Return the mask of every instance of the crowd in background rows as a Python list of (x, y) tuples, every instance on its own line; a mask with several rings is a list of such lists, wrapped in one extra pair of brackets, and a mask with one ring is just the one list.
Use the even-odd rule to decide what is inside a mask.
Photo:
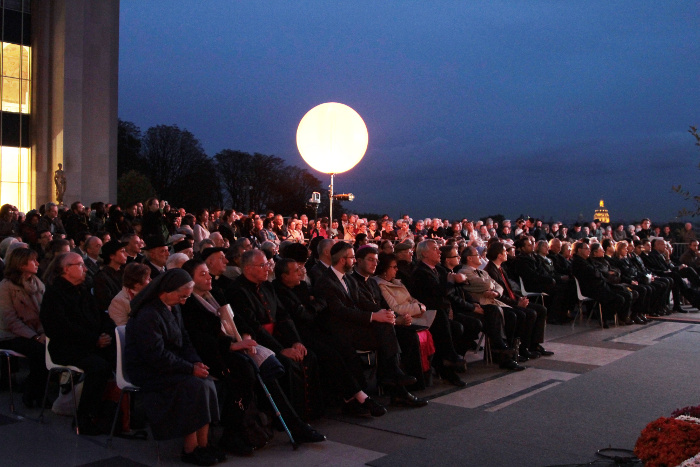
[[(0, 341), (29, 357), (31, 367), (23, 398), (27, 406), (42, 404), (46, 336), (51, 337), (50, 351), (57, 362), (81, 366), (86, 374), (77, 422), (84, 434), (100, 433), (96, 418), (104, 388), (113, 371), (115, 325), (127, 325), (125, 367), (151, 400), (147, 414), (157, 437), (186, 436), (182, 460), (207, 466), (225, 456), (208, 442), (208, 423), (221, 418), (226, 430), (220, 444), (227, 452), (250, 453), (253, 447), (242, 437), (243, 415), (234, 408), (254, 399), (256, 372), (260, 372), (293, 433), (303, 443), (326, 439), (304, 421), (324, 413), (315, 391), (336, 394), (346, 414), (382, 416), (387, 409), (365, 393), (367, 385), (357, 351), (376, 350), (380, 377), (392, 404), (420, 408), (428, 403), (405, 389), (425, 387), (424, 373), (432, 368), (445, 382), (461, 387), (465, 384), (457, 374), (467, 368), (461, 355), (477, 346), (482, 331), (501, 368), (522, 372), (525, 360), (553, 355), (543, 347), (546, 322), (560, 324), (576, 319), (578, 291), (602, 304), (601, 324), (646, 324), (650, 317), (682, 311), (682, 300), (700, 307), (700, 254), (692, 225), (688, 222), (679, 233), (644, 218), (639, 225), (604, 225), (599, 221), (569, 226), (528, 218), (512, 221), (419, 219), (409, 217), (368, 219), (347, 213), (332, 221), (301, 216), (202, 208), (191, 214), (155, 198), (122, 206), (94, 203), (88, 208), (77, 200), (69, 207), (48, 203), (24, 215), (7, 203), (0, 208), (0, 255), (5, 278), (0, 285)], [(182, 418), (182, 394), (194, 398), (196, 417)], [(673, 242), (689, 244), (678, 265), (672, 261)], [(255, 348), (272, 350), (274, 356), (254, 365)], [(208, 383), (210, 374), (223, 383), (217, 389)]]

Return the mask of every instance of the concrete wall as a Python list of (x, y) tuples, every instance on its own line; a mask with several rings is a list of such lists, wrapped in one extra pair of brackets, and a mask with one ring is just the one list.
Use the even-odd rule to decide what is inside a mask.
[(32, 144), (36, 175), (36, 205), (55, 199), (53, 175), (58, 163), (63, 163), (67, 186), (64, 203), (69, 204), (78, 199), (86, 205), (94, 201), (116, 202), (118, 85), (119, 0), (33, 0), (32, 7), (33, 85), (33, 135)]

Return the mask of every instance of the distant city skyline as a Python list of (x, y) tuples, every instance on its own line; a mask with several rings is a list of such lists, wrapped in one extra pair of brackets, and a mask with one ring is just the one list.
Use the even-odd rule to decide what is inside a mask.
[(691, 2), (546, 2), (542, 1), (355, 3), (301, 2), (178, 2), (121, 0), (119, 116), (145, 129), (156, 124), (176, 124), (191, 131), (202, 143), (209, 157), (224, 149), (276, 155), (315, 174), (327, 187), (330, 177), (310, 169), (301, 158), (294, 143), (297, 125), (306, 112), (323, 101), (347, 104), (362, 116), (370, 133), (367, 154), (353, 170), (336, 176), (336, 190), (355, 193), (355, 202), (343, 204), (352, 212), (409, 213), (412, 217), (473, 218), (500, 213), (512, 219), (522, 214), (559, 220), (591, 219), (601, 197), (613, 220), (671, 220), (686, 204), (670, 187), (679, 183), (692, 190), (697, 187), (699, 151), (687, 129), (700, 123), (697, 97), (700, 93), (700, 10)]

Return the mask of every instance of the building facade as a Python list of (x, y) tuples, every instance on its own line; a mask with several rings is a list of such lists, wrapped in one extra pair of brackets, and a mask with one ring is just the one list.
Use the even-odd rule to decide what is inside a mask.
[[(0, 0), (2, 52), (2, 110), (0, 120), (0, 204), (11, 203), (24, 212), (48, 201), (57, 201), (57, 195), (63, 195), (63, 202), (68, 204), (77, 199), (87, 204), (96, 201), (116, 202), (116, 187), (118, 82), (119, 0)], [(65, 178), (64, 193), (57, 193), (56, 179)], [(60, 163), (63, 171), (57, 174)]]

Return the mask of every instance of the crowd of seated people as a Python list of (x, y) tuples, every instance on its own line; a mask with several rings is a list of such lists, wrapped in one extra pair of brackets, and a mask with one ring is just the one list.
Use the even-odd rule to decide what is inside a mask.
[[(376, 378), (392, 406), (423, 407), (429, 402), (413, 394), (425, 371), (432, 371), (447, 384), (464, 387), (465, 353), (476, 349), (482, 332), (503, 370), (524, 371), (523, 362), (553, 354), (544, 348), (546, 323), (559, 324), (571, 321), (577, 302), (576, 291), (601, 303), (605, 327), (613, 320), (621, 325), (646, 324), (651, 317), (686, 311), (683, 301), (700, 308), (700, 252), (692, 223), (673, 233), (670, 226), (654, 226), (648, 218), (633, 226), (576, 223), (570, 226), (527, 218), (514, 221), (423, 219), (414, 221), (407, 215), (366, 220), (350, 213), (335, 219), (236, 212), (232, 209), (202, 208), (191, 214), (156, 198), (123, 207), (96, 202), (88, 207), (77, 201), (67, 208), (48, 203), (24, 215), (11, 205), (0, 206), (0, 253), (4, 279), (0, 284), (0, 346), (26, 354), (30, 368), (23, 399), (28, 408), (40, 403), (47, 372), (42, 358), (47, 337), (54, 362), (79, 366), (85, 373), (77, 423), (82, 434), (101, 434), (100, 399), (115, 369), (115, 325), (126, 325), (125, 366), (126, 376), (144, 389), (149, 408), (145, 410), (157, 438), (184, 437), (183, 461), (208, 466), (225, 458), (224, 451), (251, 455), (253, 448), (245, 439), (242, 407), (255, 398), (267, 409), (255, 373), (259, 372), (294, 437), (300, 442), (320, 442), (326, 438), (307, 423), (336, 404), (346, 416), (383, 416), (389, 409), (372, 395), (365, 368), (368, 351), (376, 355)], [(209, 424), (220, 419), (225, 433), (217, 447), (210, 443)], [(684, 253), (675, 261), (672, 243), (683, 243)], [(256, 363), (256, 352), (273, 357)]]

